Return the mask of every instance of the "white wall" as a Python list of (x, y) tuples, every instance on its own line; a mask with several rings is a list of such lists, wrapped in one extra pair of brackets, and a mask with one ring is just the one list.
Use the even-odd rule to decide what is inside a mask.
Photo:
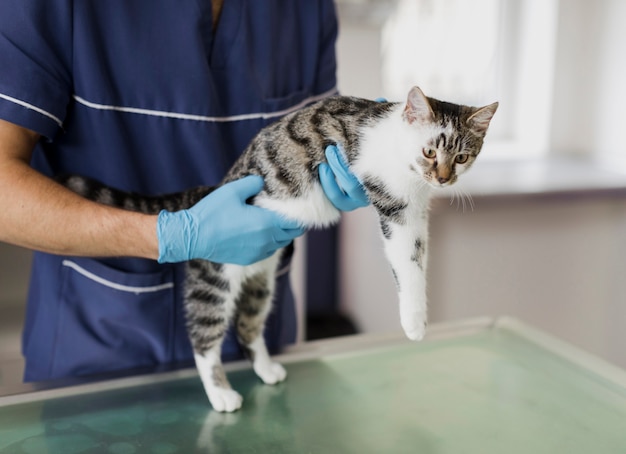
[(572, 196), (533, 196), (522, 198), (505, 197), (495, 200), (476, 198), (476, 211), (465, 213), (452, 209), (442, 199), (434, 211), (431, 224), (431, 254), (429, 273), (431, 318), (435, 321), (465, 318), (481, 315), (508, 315), (517, 317), (570, 342), (626, 367), (626, 329), (626, 283), (624, 276), (626, 261), (626, 200), (623, 193), (615, 197), (608, 195)]

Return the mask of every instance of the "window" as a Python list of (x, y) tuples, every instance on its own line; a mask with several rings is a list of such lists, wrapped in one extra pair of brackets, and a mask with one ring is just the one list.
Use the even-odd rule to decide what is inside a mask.
[(558, 4), (557, 0), (391, 0), (382, 3), (387, 5), (386, 15), (380, 15), (381, 3), (364, 0), (339, 0), (340, 12), (343, 4), (359, 5), (363, 8), (375, 8), (377, 17), (382, 17), (376, 32), (380, 34), (380, 78), (383, 95), (392, 100), (403, 100), (410, 86), (419, 85), (428, 96), (476, 106), (499, 101), (500, 107), (492, 123), (484, 148), (496, 148), (484, 154), (486, 158), (536, 157), (546, 153), (550, 145), (550, 123), (552, 111)]
[(382, 75), (384, 89), (394, 98), (402, 97), (411, 85), (417, 83), (423, 86), (425, 92), (446, 99), (452, 99), (475, 104), (486, 98), (495, 100), (499, 91), (499, 76), (498, 59), (502, 42), (500, 38), (501, 14), (501, 4), (500, 0), (408, 0), (401, 0), (384, 25), (382, 39)]

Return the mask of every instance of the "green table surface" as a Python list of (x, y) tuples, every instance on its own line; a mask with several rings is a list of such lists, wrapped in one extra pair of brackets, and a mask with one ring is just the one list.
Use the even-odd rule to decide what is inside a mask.
[(626, 381), (624, 372), (515, 321), (509, 319), (470, 322), (433, 328), (425, 342), (411, 343), (396, 337), (356, 337), (306, 345), (282, 357), (289, 374), (287, 381), (274, 387), (261, 384), (251, 370), (235, 366), (229, 373), (232, 385), (244, 395), (244, 407), (234, 414), (220, 414), (211, 409), (195, 371), (148, 376), (0, 398), (0, 453), (195, 453), (515, 453), (626, 454)]

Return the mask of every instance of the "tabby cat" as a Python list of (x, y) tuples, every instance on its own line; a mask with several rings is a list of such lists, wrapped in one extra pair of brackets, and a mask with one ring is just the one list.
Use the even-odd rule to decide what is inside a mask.
[[(331, 97), (288, 115), (260, 131), (225, 177), (222, 184), (253, 174), (263, 176), (266, 185), (251, 203), (279, 213), (308, 227), (324, 227), (338, 222), (341, 214), (326, 197), (319, 183), (318, 166), (325, 160), (324, 149), (329, 143), (339, 145), (351, 170), (362, 183), (372, 205), (378, 213), (386, 253), (398, 288), (401, 324), (409, 339), (418, 340), (424, 336), (426, 320), (425, 270), (427, 260), (427, 233), (429, 196), (432, 188), (448, 187), (470, 167), (480, 152), (487, 129), (498, 104), (477, 108), (453, 104), (426, 97), (417, 86), (410, 90), (406, 103), (377, 102), (353, 97)], [(194, 349), (196, 365), (210, 402), (215, 410), (231, 412), (241, 407), (243, 397), (231, 388), (221, 364), (220, 353), (223, 338), (230, 323), (234, 322), (240, 343), (250, 354), (255, 372), (268, 385), (285, 380), (286, 370), (270, 359), (262, 333), (274, 291), (275, 274), (282, 251), (277, 251), (272, 257), (248, 266), (215, 263), (199, 260), (188, 261), (185, 291), (185, 303), (188, 332)], [(212, 190), (208, 187), (195, 188), (182, 193), (153, 198), (123, 193), (78, 176), (73, 176), (62, 181), (67, 187), (84, 196), (100, 202), (147, 213), (157, 213), (162, 209), (173, 211), (188, 208)]]

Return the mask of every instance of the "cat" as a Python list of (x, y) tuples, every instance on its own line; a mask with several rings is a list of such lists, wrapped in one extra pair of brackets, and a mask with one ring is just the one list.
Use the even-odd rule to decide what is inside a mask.
[[(335, 144), (339, 146), (350, 169), (362, 184), (379, 218), (385, 252), (398, 289), (401, 324), (407, 337), (418, 341), (424, 336), (426, 327), (426, 282), (428, 205), (431, 189), (450, 186), (472, 165), (480, 152), (485, 134), (499, 103), (478, 108), (449, 103), (426, 97), (418, 87), (412, 87), (405, 103), (381, 102), (346, 96), (330, 97), (288, 115), (262, 129), (255, 137), (224, 178), (221, 185), (255, 173), (264, 178), (265, 186), (251, 203), (277, 212), (310, 228), (325, 227), (339, 222), (340, 213), (325, 196), (319, 182), (318, 167), (325, 159), (324, 151), (327, 145)], [(270, 310), (276, 271), (282, 251), (277, 251), (273, 256), (248, 266), (215, 263), (193, 259), (186, 264), (185, 307), (188, 332), (194, 351), (194, 358), (209, 401), (215, 410), (231, 412), (242, 406), (242, 396), (231, 388), (223, 369), (220, 354), (222, 340), (230, 323), (234, 322), (239, 341), (249, 353), (255, 373), (267, 384), (275, 384), (287, 378), (285, 368), (270, 359), (262, 334), (265, 320)], [(213, 190), (209, 187), (198, 187), (178, 194), (150, 197), (124, 193), (79, 176), (69, 176), (61, 182), (86, 198), (132, 210), (156, 214), (162, 209), (173, 211), (188, 208)]]

